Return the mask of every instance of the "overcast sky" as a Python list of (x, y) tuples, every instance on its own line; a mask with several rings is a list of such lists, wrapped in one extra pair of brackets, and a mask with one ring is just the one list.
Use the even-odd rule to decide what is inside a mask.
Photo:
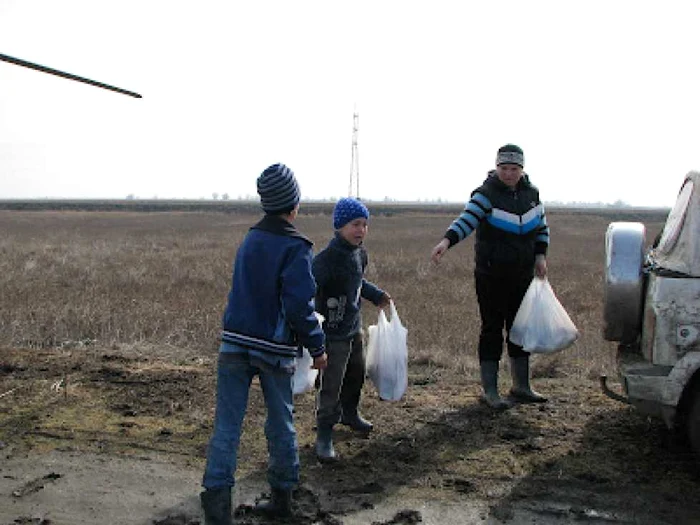
[(141, 100), (0, 62), (0, 198), (123, 198), (130, 194), (143, 198), (211, 198), (212, 194), (255, 195), (255, 179), (265, 165), (285, 161), (296, 173), (305, 199), (346, 196), (350, 177), (353, 110), (359, 113), (360, 196), (369, 199), (439, 199), (463, 203), (493, 165), (497, 147), (512, 141), (525, 150), (526, 168), (545, 201), (612, 202), (621, 200), (633, 205), (671, 206), (686, 172), (700, 168), (699, 38), (700, 2), (686, 1), (409, 1), (316, 1), (0, 0), (0, 52), (140, 93)]

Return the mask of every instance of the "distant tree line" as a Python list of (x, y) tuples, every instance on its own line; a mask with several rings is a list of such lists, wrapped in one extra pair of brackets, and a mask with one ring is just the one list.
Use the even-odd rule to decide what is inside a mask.
[[(596, 202), (566, 201), (566, 202), (557, 200), (551, 201), (545, 201), (544, 206), (583, 208), (629, 208), (633, 206), (620, 199), (612, 203)], [(451, 201), (441, 198), (430, 198), (411, 200), (402, 200), (386, 196), (382, 199), (361, 199), (366, 202), (385, 203), (405, 203), (428, 204), (442, 205), (451, 204), (463, 204), (460, 202)], [(211, 199), (215, 201), (219, 200), (226, 201), (231, 200), (230, 194), (225, 192), (221, 194), (214, 192), (211, 195)], [(235, 200), (247, 202), (260, 200), (257, 195), (245, 194), (247, 195), (238, 195)], [(305, 201), (318, 202), (335, 202), (340, 198), (335, 196), (322, 199), (301, 199)], [(141, 198), (131, 193), (126, 196), (126, 200), (136, 200)], [(187, 198), (181, 199), (172, 200), (192, 200)], [(158, 196), (154, 196), (152, 200), (157, 200)], [(198, 200), (206, 200), (203, 196)]]

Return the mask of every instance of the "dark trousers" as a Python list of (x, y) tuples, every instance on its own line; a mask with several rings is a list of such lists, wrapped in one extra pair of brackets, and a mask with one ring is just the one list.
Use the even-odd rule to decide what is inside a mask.
[[(533, 275), (523, 274), (500, 274), (496, 275), (479, 272), (475, 272), (476, 290), (481, 320), (481, 327), (478, 350), (480, 361), (499, 361), (502, 353), (504, 338), (504, 327), (507, 335), (512, 325), (517, 311), (531, 281)], [(509, 356), (515, 358), (530, 355), (519, 346), (507, 340), (507, 347)]]
[(339, 341), (327, 340), (326, 350), (328, 358), (327, 368), (321, 371), (320, 378), (320, 388), (317, 398), (317, 426), (331, 426), (339, 422), (342, 410), (348, 415), (357, 410), (365, 377), (365, 358), (362, 337), (359, 332), (352, 339)]

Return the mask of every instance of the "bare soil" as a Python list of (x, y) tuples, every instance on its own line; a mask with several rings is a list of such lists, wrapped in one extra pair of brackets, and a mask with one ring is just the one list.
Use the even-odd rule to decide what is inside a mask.
[[(700, 524), (700, 477), (697, 465), (683, 440), (664, 428), (663, 424), (601, 394), (597, 381), (567, 377), (534, 378), (534, 385), (550, 399), (545, 405), (518, 405), (508, 411), (494, 412), (479, 403), (477, 379), (449, 369), (412, 362), (408, 392), (401, 402), (381, 402), (371, 384), (365, 386), (363, 413), (375, 423), (375, 431), (367, 438), (339, 427), (336, 440), (341, 460), (335, 465), (318, 464), (313, 453), (313, 393), (298, 396), (297, 415), (303, 478), (296, 495), (297, 515), (286, 523), (304, 524), (513, 523), (611, 523)], [(1, 350), (0, 371), (0, 524), (197, 524), (199, 483), (214, 407), (215, 355), (189, 355), (181, 349), (125, 347), (101, 348), (80, 346), (59, 349)], [(262, 432), (264, 413), (259, 387), (254, 385), (241, 448), (236, 499), (237, 524), (268, 523), (250, 508), (265, 492), (266, 443)], [(502, 390), (509, 386), (507, 371), (502, 371)]]

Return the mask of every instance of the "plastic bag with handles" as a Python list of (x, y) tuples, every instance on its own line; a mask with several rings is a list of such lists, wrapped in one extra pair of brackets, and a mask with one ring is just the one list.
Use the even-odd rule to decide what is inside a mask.
[(302, 356), (296, 358), (296, 366), (293, 378), (293, 394), (295, 395), (302, 394), (313, 389), (318, 373), (317, 369), (312, 368), (313, 361), (307, 348), (302, 348)]
[[(296, 358), (295, 368), (295, 372), (293, 376), (293, 395), (302, 394), (313, 389), (318, 375), (319, 370), (312, 368), (313, 360), (307, 348), (303, 347), (301, 356)], [(324, 317), (316, 311), (315, 313), (320, 325), (324, 322)]]
[(407, 330), (402, 324), (393, 301), (390, 301), (390, 319), (387, 319), (385, 312), (380, 309), (377, 324), (369, 326), (369, 332), (367, 354), (367, 376), (377, 389), (380, 398), (384, 400), (398, 401), (402, 398), (406, 390), (408, 377), (407, 370), (408, 353), (407, 348)]
[(579, 336), (578, 330), (557, 298), (547, 278), (536, 278), (532, 280), (520, 305), (509, 333), (510, 341), (522, 347), (524, 351), (534, 353), (551, 353), (562, 350), (573, 344)]

